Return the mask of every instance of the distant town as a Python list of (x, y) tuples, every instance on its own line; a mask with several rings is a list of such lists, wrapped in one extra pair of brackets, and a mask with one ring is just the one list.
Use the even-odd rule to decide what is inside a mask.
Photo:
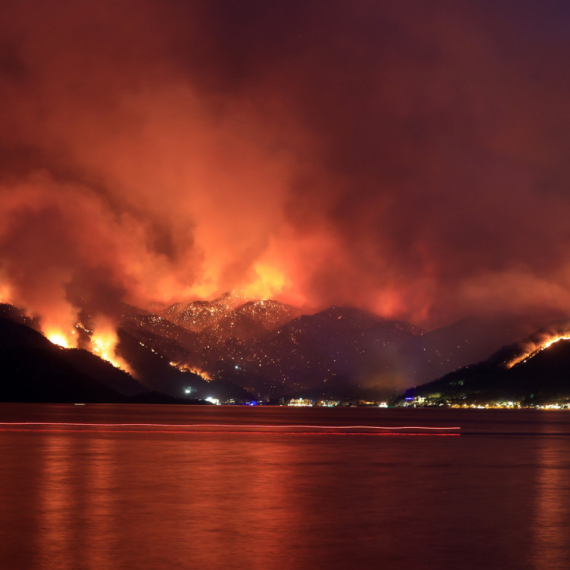
[(239, 401), (232, 399), (223, 402), (218, 399), (206, 398), (205, 402), (216, 405), (246, 405), (253, 406), (274, 405), (296, 407), (325, 407), (329, 408), (340, 407), (367, 407), (390, 408), (439, 408), (462, 409), (527, 409), (550, 410), (561, 410), (570, 409), (570, 401), (543, 403), (530, 403), (519, 401), (500, 401), (481, 403), (473, 402), (469, 403), (443, 399), (420, 397), (414, 398), (406, 398), (402, 401), (337, 400), (330, 399), (326, 400), (314, 400), (306, 398), (297, 398), (274, 400), (261, 400)]

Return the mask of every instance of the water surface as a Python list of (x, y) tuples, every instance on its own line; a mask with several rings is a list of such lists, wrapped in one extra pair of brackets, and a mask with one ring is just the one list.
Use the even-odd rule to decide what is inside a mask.
[[(359, 569), (378, 567), (390, 569), (468, 569), (483, 568), (550, 569), (570, 567), (567, 539), (570, 522), (570, 411), (544, 411), (321, 409), (92, 405), (1, 405), (0, 410), (1, 493), (0, 526), (0, 568), (41, 570), (198, 568), (211, 569)], [(287, 427), (297, 425), (362, 426), (462, 426), (462, 436), (366, 435), (362, 433)], [(45, 422), (28, 426), (5, 425), (14, 422)], [(142, 426), (109, 426), (104, 424), (155, 424)], [(90, 424), (86, 426), (65, 426), (61, 423)], [(187, 424), (201, 424), (203, 428), (187, 428)]]

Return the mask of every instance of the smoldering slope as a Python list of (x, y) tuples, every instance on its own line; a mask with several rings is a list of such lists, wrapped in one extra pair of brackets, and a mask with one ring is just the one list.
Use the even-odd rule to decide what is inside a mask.
[(6, 1), (0, 10), (0, 92), (0, 292), (3, 298), (42, 318), (42, 327), (67, 336), (81, 311), (92, 315), (100, 328), (111, 329), (122, 300), (136, 305), (211, 297), (235, 288), (252, 297), (273, 297), (310, 310), (337, 304), (353, 305), (431, 328), (472, 313), (569, 308), (570, 269), (567, 262), (570, 167), (567, 160), (569, 104), (568, 8), (562, 2), (496, 2), (491, 6), (468, 0), (457, 3), (415, 0), (379, 5), (375, 2), (255, 2), (147, 0), (62, 2)]

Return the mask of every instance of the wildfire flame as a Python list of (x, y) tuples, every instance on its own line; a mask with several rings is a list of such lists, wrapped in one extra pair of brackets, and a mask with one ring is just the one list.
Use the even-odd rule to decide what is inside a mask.
[(0, 303), (11, 303), (11, 293), (10, 289), (8, 285), (4, 283), (0, 283)]
[[(76, 323), (76, 327), (81, 329), (91, 335), (91, 352), (103, 359), (111, 363), (115, 367), (127, 372), (133, 374), (132, 370), (126, 361), (120, 357), (116, 355), (115, 350), (118, 343), (118, 337), (114, 326), (110, 321), (100, 318), (96, 321), (93, 332), (80, 323)], [(76, 330), (71, 330), (68, 335), (62, 327), (49, 326), (44, 328), (46, 338), (51, 342), (56, 345), (66, 349), (77, 347), (77, 341)]]
[(570, 333), (565, 333), (563, 334), (556, 334), (544, 340), (536, 342), (534, 341), (529, 342), (523, 353), (510, 361), (506, 364), (506, 368), (509, 369), (522, 362), (532, 357), (556, 343), (562, 340), (570, 340)]
[(66, 338), (62, 334), (56, 333), (51, 333), (53, 334), (48, 334), (47, 337), (50, 342), (63, 348), (70, 348), (69, 344)]
[(36, 315), (40, 316), (42, 333), (50, 342), (63, 348), (76, 348), (78, 340), (75, 328), (75, 324), (77, 320), (77, 313), (75, 309), (64, 304), (55, 302), (49, 311), (36, 311), (27, 307), (26, 312), (29, 316)]
[(256, 279), (246, 287), (244, 289), (244, 296), (257, 299), (269, 299), (280, 293), (284, 289), (286, 282), (285, 275), (273, 266), (263, 263), (256, 263), (254, 267)]
[(200, 369), (195, 367), (191, 367), (187, 365), (174, 362), (169, 362), (170, 366), (171, 366), (183, 372), (189, 372), (195, 374), (199, 376), (204, 380), (208, 382), (212, 382), (212, 377), (206, 372)]
[(96, 324), (94, 331), (91, 337), (92, 352), (104, 360), (109, 362), (114, 366), (133, 375), (133, 373), (127, 362), (116, 354), (116, 347), (118, 343), (118, 337), (114, 326), (108, 321), (100, 319)]
[(67, 334), (62, 328), (56, 328), (50, 327), (46, 329), (45, 334), (46, 338), (51, 342), (56, 345), (67, 349), (76, 347), (77, 343), (75, 335), (75, 331), (69, 331)]

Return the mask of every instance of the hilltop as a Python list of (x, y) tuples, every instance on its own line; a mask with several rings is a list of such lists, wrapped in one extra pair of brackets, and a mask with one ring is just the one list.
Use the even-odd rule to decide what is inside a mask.
[(405, 402), (431, 404), (482, 404), (500, 402), (514, 402), (529, 405), (555, 402), (559, 403), (570, 402), (570, 340), (560, 335), (562, 333), (542, 330), (525, 339), (499, 350), (488, 359), (480, 363), (461, 368), (436, 380), (408, 390), (395, 401), (401, 404)]

